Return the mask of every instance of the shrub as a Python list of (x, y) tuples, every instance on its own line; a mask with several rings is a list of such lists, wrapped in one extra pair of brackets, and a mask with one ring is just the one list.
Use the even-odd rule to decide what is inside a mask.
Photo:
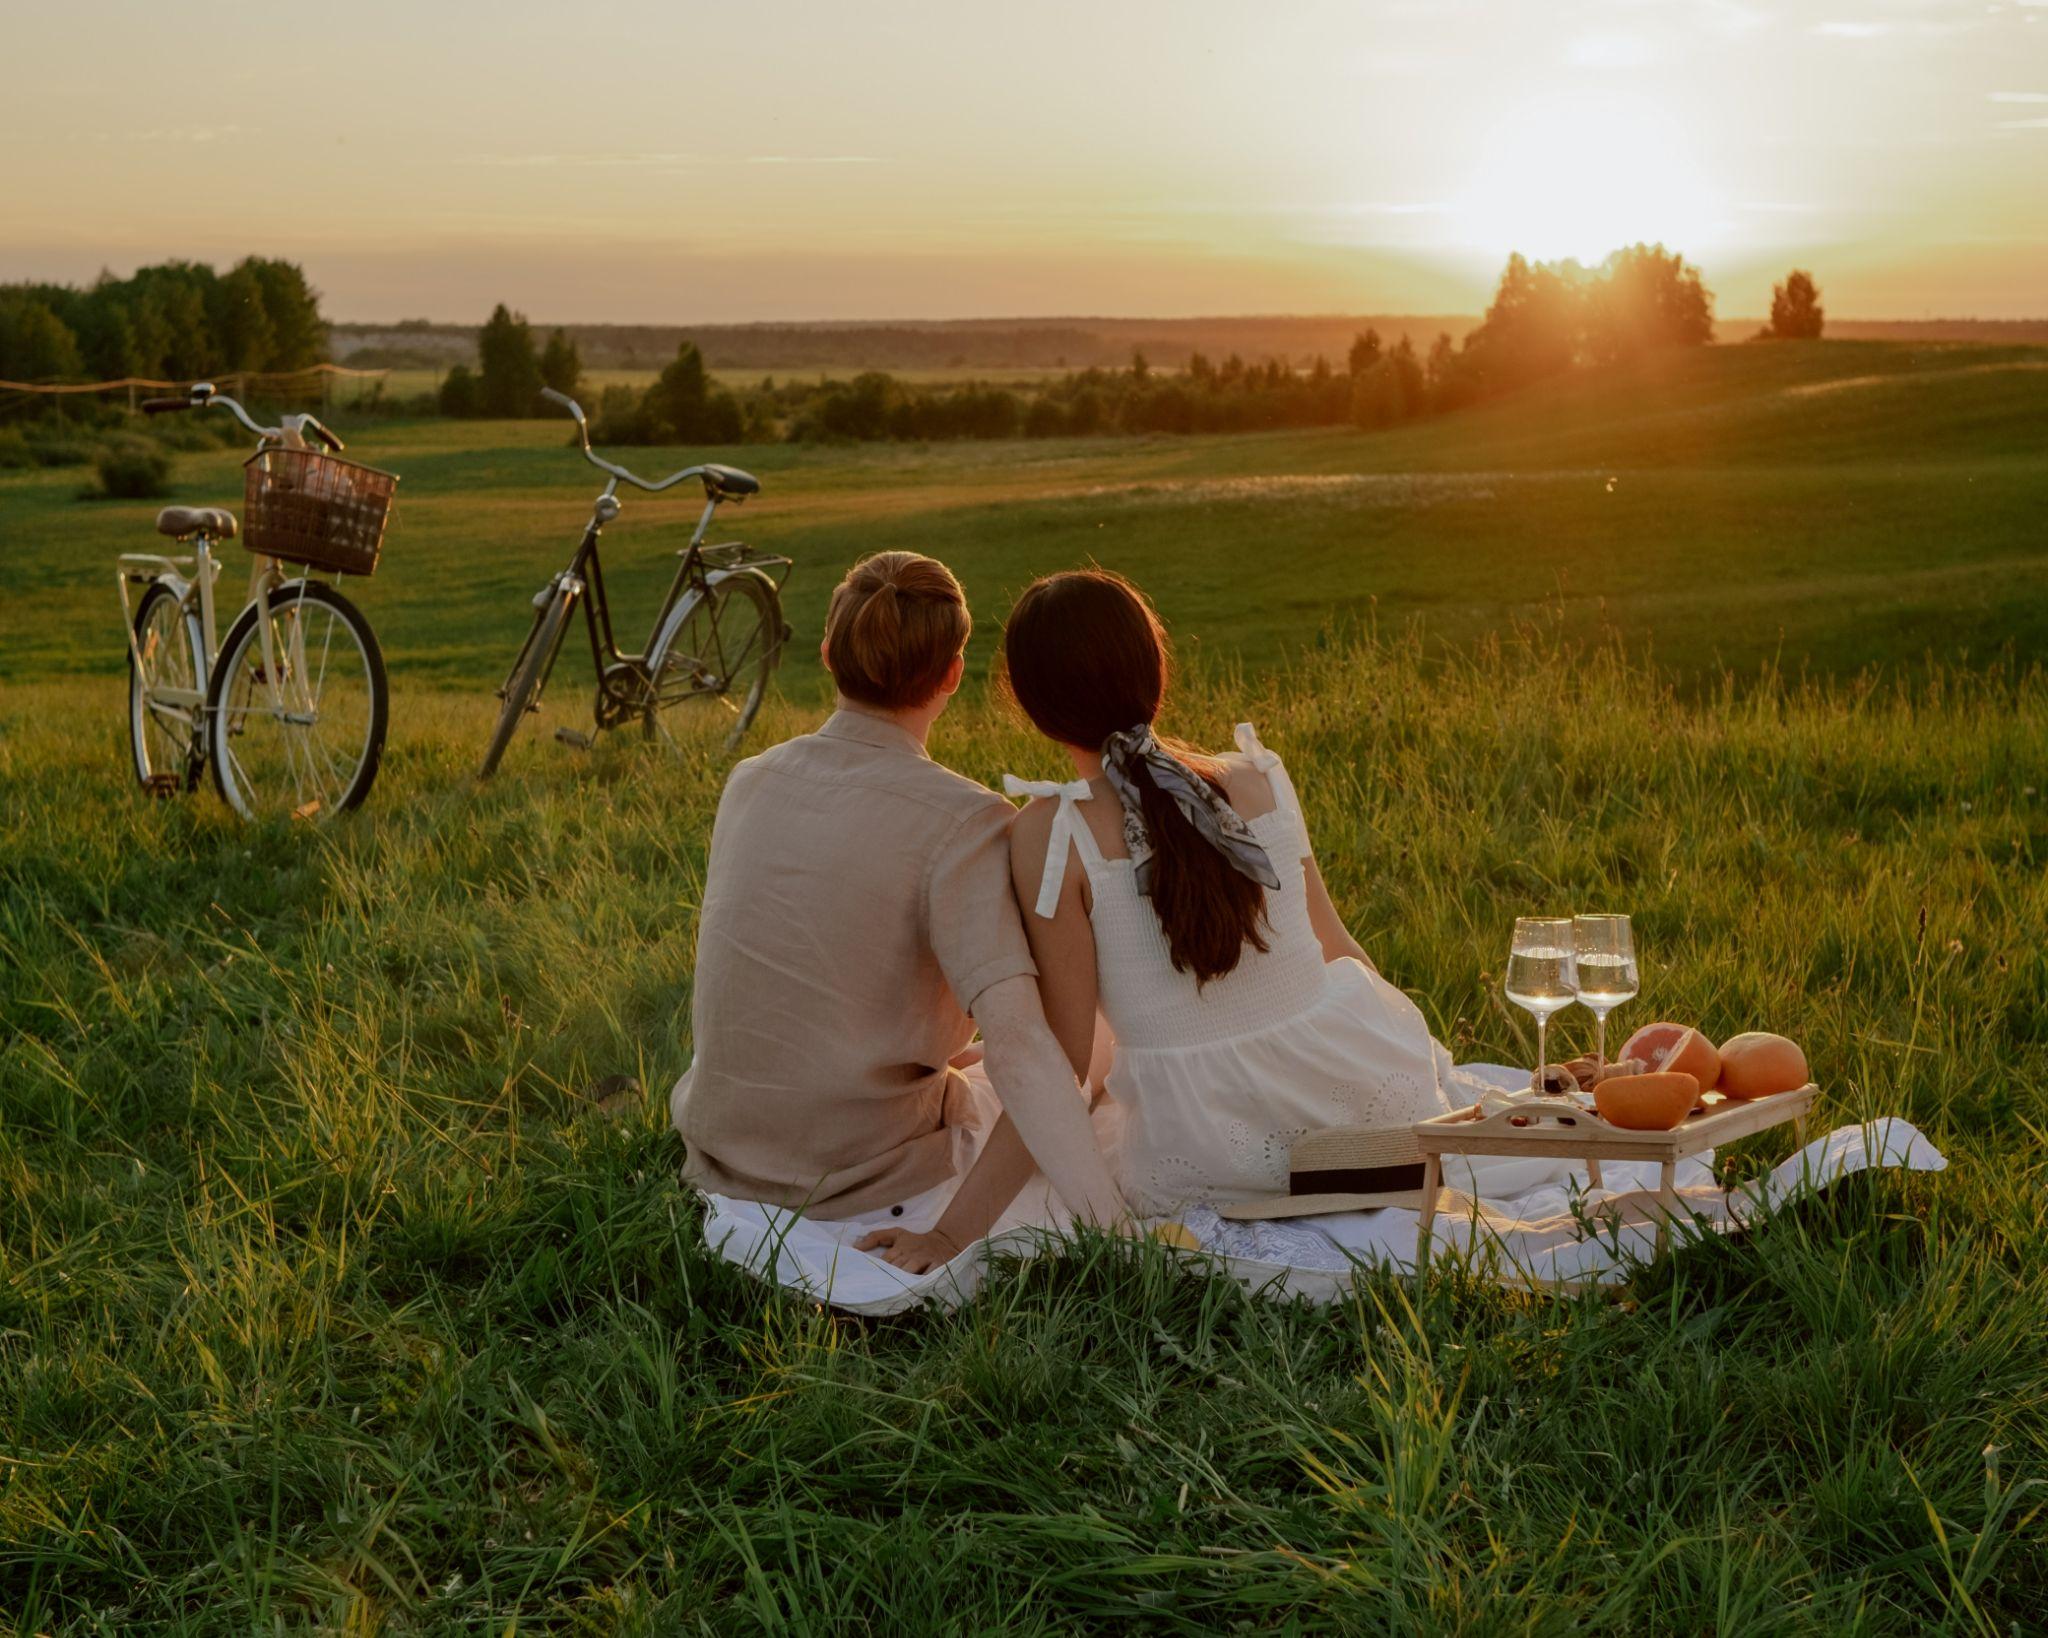
[(93, 440), (72, 432), (32, 431), (28, 436), (28, 446), (36, 465), (47, 468), (83, 465), (93, 460), (99, 447)]
[(458, 364), (451, 368), (441, 384), (438, 393), (438, 405), (441, 415), (472, 419), (482, 414), (482, 389), (476, 374), (467, 366)]
[(593, 439), (598, 443), (621, 444), (642, 444), (656, 441), (643, 393), (627, 385), (611, 385), (603, 389), (591, 418)]
[(178, 452), (210, 451), (241, 444), (244, 438), (243, 428), (230, 416), (221, 412), (189, 413), (166, 416), (150, 423), (150, 437), (162, 448)]
[(170, 457), (154, 444), (131, 439), (108, 444), (100, 450), (95, 460), (99, 489), (87, 492), (89, 496), (125, 499), (144, 499), (160, 497), (169, 493)]

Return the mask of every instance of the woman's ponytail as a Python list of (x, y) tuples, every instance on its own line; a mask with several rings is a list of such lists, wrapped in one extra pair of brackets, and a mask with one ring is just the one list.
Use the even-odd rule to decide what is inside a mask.
[[(1164, 702), (1170, 675), (1170, 652), (1164, 630), (1150, 606), (1131, 583), (1107, 571), (1086, 569), (1047, 577), (1027, 588), (1010, 615), (1004, 638), (1004, 676), (1011, 695), (1041, 733), (1062, 744), (1099, 751), (1113, 735), (1155, 721)], [(1132, 760), (1130, 777), (1154, 850), (1150, 873), (1150, 901), (1159, 918), (1174, 967), (1204, 983), (1234, 970), (1247, 946), (1264, 952), (1265, 889), (1236, 869), (1159, 786), (1140, 758)], [(1164, 746), (1220, 795), (1224, 788), (1220, 766), (1184, 747), (1166, 742)]]
[[(1173, 798), (1160, 789), (1142, 760), (1132, 767), (1132, 782), (1139, 787), (1140, 807), (1154, 848), (1149, 898), (1165, 933), (1174, 970), (1192, 973), (1201, 984), (1235, 969), (1247, 945), (1263, 953), (1268, 947), (1262, 927), (1265, 917), (1264, 888), (1239, 871), (1204, 837)], [(1176, 742), (1165, 746), (1221, 794), (1224, 787), (1219, 766)]]

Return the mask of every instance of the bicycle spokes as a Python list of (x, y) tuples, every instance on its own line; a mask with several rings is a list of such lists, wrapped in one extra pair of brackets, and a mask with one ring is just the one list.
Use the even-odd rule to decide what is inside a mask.
[(214, 740), (224, 758), (222, 788), (239, 809), (298, 818), (315, 818), (347, 805), (369, 757), (374, 755), (377, 680), (358, 614), (316, 596), (305, 583), (269, 598), (266, 612), (239, 625), (221, 662), (226, 668)]
[(168, 586), (152, 586), (145, 595), (131, 635), (130, 731), (135, 773), (144, 789), (156, 795), (175, 794), (191, 785), (202, 754), (199, 730), (203, 698), (199, 657), (191, 619), (179, 597)]
[(654, 658), (653, 701), (646, 719), (647, 733), (680, 752), (723, 750), (736, 745), (759, 709), (781, 634), (779, 611), (771, 590), (754, 576), (743, 576), (708, 587), (687, 606), (661, 653)]

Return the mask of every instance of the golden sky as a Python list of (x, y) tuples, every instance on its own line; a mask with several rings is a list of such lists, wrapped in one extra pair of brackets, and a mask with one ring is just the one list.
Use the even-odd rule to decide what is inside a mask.
[(2048, 316), (2048, 0), (1348, 0), (1045, 0), (698, 5), (667, 0), (357, 0), (334, 10), (190, 0), (67, 0), (1, 9), (0, 278), (81, 278), (175, 256), (227, 262), (250, 250), (303, 260), (335, 318), (477, 318), (500, 298), (542, 319), (674, 321), (1114, 313), (1477, 311), (1509, 250), (1590, 258), (1634, 239), (1661, 239), (1701, 265), (1724, 317), (1760, 313), (1787, 266), (1811, 266), (1835, 317)]

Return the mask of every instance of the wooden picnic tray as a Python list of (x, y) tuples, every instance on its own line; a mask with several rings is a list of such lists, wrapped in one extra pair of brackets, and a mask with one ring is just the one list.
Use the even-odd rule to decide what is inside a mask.
[(1717, 1093), (1704, 1094), (1701, 1107), (1677, 1127), (1666, 1131), (1643, 1131), (1613, 1126), (1594, 1110), (1566, 1097), (1533, 1098), (1484, 1115), (1477, 1105), (1416, 1123), (1413, 1128), (1424, 1159), (1425, 1172), (1415, 1265), (1419, 1276), (1427, 1269), (1441, 1185), (1441, 1157), (1447, 1154), (1491, 1156), (1552, 1156), (1586, 1160), (1591, 1184), (1603, 1188), (1603, 1160), (1649, 1160), (1659, 1162), (1657, 1253), (1667, 1248), (1669, 1223), (1682, 1209), (1674, 1184), (1675, 1163), (1697, 1152), (1790, 1122), (1802, 1144), (1817, 1085), (1810, 1082), (1800, 1089), (1755, 1100), (1730, 1100)]
[(1592, 1110), (1564, 1097), (1536, 1098), (1483, 1116), (1476, 1105), (1416, 1123), (1413, 1129), (1425, 1154), (1527, 1154), (1599, 1159), (1675, 1160), (1790, 1121), (1802, 1128), (1818, 1088), (1811, 1082), (1799, 1089), (1756, 1100), (1738, 1101), (1710, 1092), (1702, 1098), (1704, 1106), (1668, 1132), (1635, 1130), (1612, 1125)]

